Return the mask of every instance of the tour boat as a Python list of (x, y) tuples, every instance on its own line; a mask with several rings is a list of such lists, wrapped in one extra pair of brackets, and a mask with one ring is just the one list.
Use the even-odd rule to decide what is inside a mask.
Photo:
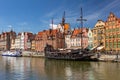
[(6, 56), (15, 57), (21, 57), (22, 56), (20, 51), (6, 51), (2, 53), (2, 56)]

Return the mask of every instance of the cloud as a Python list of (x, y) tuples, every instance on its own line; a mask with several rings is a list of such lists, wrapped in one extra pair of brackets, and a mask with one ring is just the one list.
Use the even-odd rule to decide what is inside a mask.
[(63, 7), (59, 7), (57, 8), (53, 10), (52, 10), (46, 14), (45, 15), (44, 17), (49, 17), (54, 18), (54, 17), (59, 15), (56, 15), (60, 13), (60, 11), (64, 10)]
[(50, 28), (53, 29), (57, 29), (57, 25), (55, 24), (49, 24)]
[(8, 25), (9, 28), (12, 28), (12, 25)]
[(8, 27), (7, 31), (13, 30), (13, 26), (12, 25), (8, 25)]
[(107, 5), (102, 9), (100, 10), (102, 11), (111, 10), (116, 8), (119, 7), (120, 3), (119, 0), (113, 0), (112, 2)]
[(18, 23), (18, 25), (23, 26), (28, 25), (28, 23), (26, 22), (20, 22), (22, 23)]
[(85, 18), (89, 20), (90, 22), (91, 20), (94, 21), (97, 19), (102, 18), (102, 16), (105, 16), (104, 12), (105, 14), (108, 10), (110, 13), (110, 10), (114, 10), (114, 9), (118, 8), (119, 4), (120, 6), (119, 0), (116, 0), (112, 1), (112, 2), (108, 4), (104, 7), (96, 11), (91, 13), (91, 14), (85, 16)]

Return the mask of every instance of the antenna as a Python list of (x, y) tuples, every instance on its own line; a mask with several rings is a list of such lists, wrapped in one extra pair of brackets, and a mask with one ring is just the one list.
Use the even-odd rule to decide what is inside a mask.
[[(80, 21), (81, 27), (81, 50), (83, 48), (82, 44), (83, 42), (82, 37), (83, 31), (82, 33), (83, 25), (83, 21), (87, 21), (87, 19), (83, 19), (83, 16), (82, 7), (80, 11), (81, 11), (80, 15), (81, 14), (80, 18), (77, 19), (77, 21)], [(79, 29), (80, 29), (80, 28), (79, 27)]]

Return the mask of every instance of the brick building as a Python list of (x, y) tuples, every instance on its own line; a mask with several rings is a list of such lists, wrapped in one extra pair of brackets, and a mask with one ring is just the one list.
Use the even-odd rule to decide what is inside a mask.
[(36, 50), (37, 51), (44, 51), (44, 46), (45, 48), (46, 44), (52, 45), (54, 48), (54, 49), (63, 48), (64, 46), (64, 39), (63, 35), (60, 31), (56, 29), (55, 30), (49, 29), (51, 30), (46, 30), (39, 32), (38, 33), (35, 38), (36, 43), (35, 41), (36, 44), (35, 45), (36, 47), (35, 46)]
[(16, 33), (15, 32), (11, 30), (10, 32), (2, 32), (2, 34), (0, 36), (0, 50), (10, 50), (11, 46), (11, 43), (14, 42), (16, 35)]

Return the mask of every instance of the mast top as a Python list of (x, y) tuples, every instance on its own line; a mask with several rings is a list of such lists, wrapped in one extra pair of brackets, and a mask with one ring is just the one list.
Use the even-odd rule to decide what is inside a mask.
[(80, 11), (81, 11), (80, 15), (81, 14), (80, 18), (77, 19), (78, 22), (79, 20), (81, 24), (81, 28), (83, 28), (83, 21), (87, 21), (87, 19), (84, 19), (83, 16), (82, 7)]
[(64, 11), (62, 19), (62, 27), (65, 23), (65, 11)]

